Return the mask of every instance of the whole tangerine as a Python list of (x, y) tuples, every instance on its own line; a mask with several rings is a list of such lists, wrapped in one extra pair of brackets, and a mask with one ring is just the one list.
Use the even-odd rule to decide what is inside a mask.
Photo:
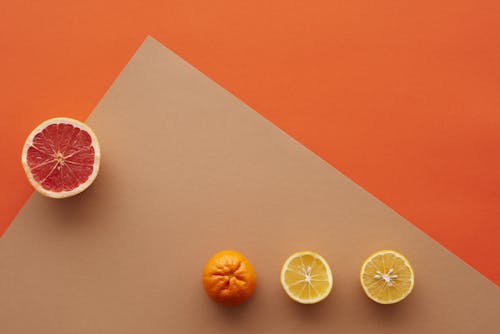
[(203, 270), (203, 286), (208, 296), (216, 302), (225, 305), (240, 305), (249, 299), (252, 295), (256, 286), (256, 275), (253, 267), (242, 253), (232, 250), (224, 250), (213, 255), (208, 261)]

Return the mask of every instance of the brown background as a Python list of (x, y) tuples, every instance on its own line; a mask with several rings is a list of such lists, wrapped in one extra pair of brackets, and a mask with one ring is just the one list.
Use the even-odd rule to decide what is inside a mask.
[[(495, 333), (500, 304), (498, 288), (330, 166), (149, 37), (100, 103), (89, 120), (100, 139), (103, 153), (102, 171), (94, 186), (76, 198), (56, 201), (34, 194), (0, 243), (0, 322), (3, 333), (284, 333), (315, 332), (360, 333), (450, 333)], [(205, 296), (201, 286), (201, 268), (212, 253), (225, 248), (234, 248), (242, 252), (254, 263), (258, 276), (258, 289), (250, 302), (239, 308), (227, 308), (214, 304)], [(368, 254), (382, 248), (398, 249), (409, 257), (417, 274), (414, 293), (402, 303), (391, 306), (376, 305), (364, 296), (359, 284), (358, 273), (360, 264)], [(305, 249), (317, 250), (330, 262), (334, 275), (334, 292), (325, 302), (313, 306), (301, 306), (289, 300), (281, 289), (279, 281), (280, 265), (291, 252)]]

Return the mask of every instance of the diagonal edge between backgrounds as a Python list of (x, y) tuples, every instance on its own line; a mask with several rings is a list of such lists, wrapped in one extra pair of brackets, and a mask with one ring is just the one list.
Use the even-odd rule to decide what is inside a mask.
[(486, 281), (494, 286), (499, 287), (494, 282), (463, 260), (462, 258), (455, 254), (423, 230), (403, 216), (396, 210), (388, 205), (365, 189), (346, 175), (337, 169), (331, 164), (324, 159), (309, 148), (300, 142), (277, 125), (265, 117), (260, 113), (256, 111), (244, 101), (213, 79), (204, 74), (201, 70), (187, 61), (181, 56), (162, 43), (152, 35), (147, 35), (145, 39), (138, 49), (139, 51), (142, 46), (150, 40), (159, 46), (165, 49), (184, 61), (186, 65), (193, 69), (205, 78), (215, 84), (221, 89), (227, 92), (233, 98), (246, 106), (262, 119), (271, 124), (279, 131), (291, 139), (299, 145), (303, 147), (318, 159), (333, 169), (347, 179), (358, 188), (365, 192), (376, 201), (382, 205), (387, 207), (391, 210), (409, 225), (432, 240), (435, 244), (460, 261), (464, 265), (471, 269)]

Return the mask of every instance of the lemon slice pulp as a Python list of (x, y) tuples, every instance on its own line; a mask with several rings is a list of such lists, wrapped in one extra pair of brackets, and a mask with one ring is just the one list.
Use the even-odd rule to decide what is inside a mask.
[(306, 304), (312, 304), (320, 302), (330, 294), (333, 286), (332, 274), (329, 266), (326, 260), (317, 253), (309, 251), (293, 253), (285, 262), (281, 271), (281, 283), (285, 291), (291, 299), (299, 303)]
[(361, 284), (367, 296), (377, 303), (384, 304), (394, 304), (406, 298), (412, 291), (414, 284), (414, 276), (413, 269), (407, 259), (401, 254), (392, 250), (382, 250), (370, 255), (361, 266), (360, 277)]

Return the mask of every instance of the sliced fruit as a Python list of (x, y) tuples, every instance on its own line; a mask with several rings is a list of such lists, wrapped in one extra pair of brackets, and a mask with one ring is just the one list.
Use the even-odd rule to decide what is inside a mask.
[(100, 163), (100, 149), (96, 135), (88, 126), (76, 120), (68, 118), (53, 118), (42, 123), (33, 130), (27, 138), (22, 151), (22, 163), (26, 174), (29, 181), (38, 192), (46, 196), (54, 198), (63, 198), (73, 196), (87, 189), (93, 182), (98, 174)]
[(241, 253), (233, 250), (226, 250), (218, 253), (211, 257), (204, 268), (202, 279), (204, 288), (208, 296), (216, 302), (225, 305), (238, 305), (243, 303), (251, 297), (256, 287), (256, 275), (252, 265)]
[(282, 267), (281, 274), (281, 283), (283, 288), (290, 298), (299, 303), (306, 304), (312, 304), (320, 302), (330, 294), (333, 286), (333, 280), (330, 268), (326, 260), (320, 255), (311, 251), (303, 251), (292, 254), (285, 262)]
[(399, 302), (408, 296), (412, 291), (414, 284), (414, 272), (408, 260), (401, 254), (392, 250), (381, 250), (369, 256), (361, 266), (360, 277), (361, 284), (367, 296), (377, 303), (384, 304), (391, 304)]

